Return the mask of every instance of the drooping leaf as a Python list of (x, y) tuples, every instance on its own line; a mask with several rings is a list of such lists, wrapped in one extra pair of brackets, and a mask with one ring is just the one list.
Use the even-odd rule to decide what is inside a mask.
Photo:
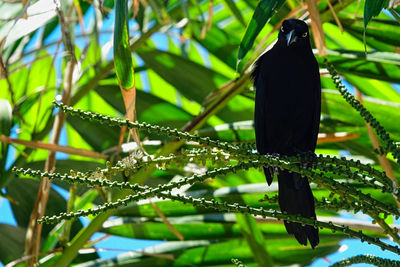
[(257, 36), (264, 26), (269, 20), (280, 8), (285, 2), (284, 0), (263, 0), (259, 2), (256, 8), (252, 18), (249, 24), (243, 37), (239, 47), (238, 58), (237, 60), (239, 61), (244, 58), (244, 57), (251, 48)]

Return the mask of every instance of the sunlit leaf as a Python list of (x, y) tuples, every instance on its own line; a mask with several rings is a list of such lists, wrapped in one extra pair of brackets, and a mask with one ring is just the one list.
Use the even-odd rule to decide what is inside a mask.
[(134, 89), (134, 74), (131, 54), (129, 41), (128, 22), (128, 11), (127, 0), (122, 0), (118, 1), (115, 1), (115, 17), (114, 40), (114, 64), (116, 69), (116, 73), (122, 90), (129, 90)]
[(373, 16), (378, 16), (382, 9), (387, 7), (389, 3), (389, 0), (366, 0), (364, 10), (364, 28), (367, 28), (367, 25)]
[(3, 99), (0, 99), (0, 135), (4, 135), (9, 136), (10, 134), (12, 123), (12, 109), (10, 104), (7, 100)]
[[(117, 258), (88, 263), (86, 266), (106, 266), (111, 263), (115, 266), (125, 266), (129, 264), (131, 266), (181, 266), (194, 265), (198, 266), (223, 265), (231, 265), (231, 258), (240, 258), (244, 263), (254, 264), (254, 258), (249, 247), (242, 239), (231, 239), (231, 240), (219, 242), (205, 241), (193, 241), (171, 242), (144, 249), (145, 255), (158, 254), (168, 254), (174, 257), (172, 262), (172, 258), (164, 257), (165, 258), (147, 257), (139, 252), (132, 252), (124, 254), (120, 254)], [(339, 247), (338, 242), (334, 239), (321, 239), (320, 246), (313, 250), (309, 249), (297, 249), (295, 243), (296, 241), (292, 239), (273, 239), (274, 246), (268, 247), (268, 252), (272, 255), (274, 262), (284, 265), (289, 265), (294, 263), (309, 264), (314, 258), (323, 256), (336, 251)]]
[(228, 80), (227, 78), (215, 71), (176, 55), (158, 50), (140, 49), (138, 53), (145, 63), (170, 84), (176, 87), (179, 92), (186, 97), (200, 103), (203, 102), (208, 93), (216, 89)]
[(238, 58), (237, 60), (239, 61), (244, 58), (244, 57), (251, 48), (257, 36), (264, 26), (269, 20), (280, 8), (285, 2), (284, 0), (273, 0), (271, 1), (265, 0), (260, 1), (248, 26), (239, 47)]

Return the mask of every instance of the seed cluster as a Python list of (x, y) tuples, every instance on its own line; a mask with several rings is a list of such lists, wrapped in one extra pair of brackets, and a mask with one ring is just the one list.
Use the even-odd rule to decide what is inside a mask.
[[(98, 169), (85, 173), (72, 171), (68, 174), (42, 172), (31, 169), (14, 168), (13, 171), (19, 174), (40, 178), (59, 179), (73, 184), (77, 183), (108, 188), (127, 189), (133, 192), (124, 198), (108, 202), (90, 209), (58, 214), (53, 216), (44, 216), (37, 222), (42, 223), (55, 223), (65, 219), (72, 219), (82, 216), (95, 215), (111, 209), (115, 209), (135, 201), (155, 197), (186, 203), (191, 205), (221, 212), (230, 212), (243, 213), (286, 220), (340, 232), (378, 246), (385, 250), (391, 251), (400, 255), (400, 248), (384, 243), (377, 238), (366, 235), (359, 231), (355, 231), (346, 226), (279, 212), (262, 208), (256, 208), (236, 203), (229, 203), (213, 199), (195, 198), (189, 196), (171, 193), (173, 189), (178, 189), (184, 185), (192, 185), (214, 177), (221, 176), (252, 168), (259, 169), (266, 166), (273, 166), (277, 169), (295, 172), (333, 193), (329, 198), (315, 199), (316, 207), (321, 209), (336, 210), (344, 209), (356, 212), (360, 211), (372, 217), (375, 223), (379, 224), (384, 231), (400, 244), (398, 229), (390, 227), (380, 215), (385, 218), (390, 215), (400, 217), (400, 211), (394, 203), (383, 202), (364, 192), (354, 184), (358, 183), (362, 187), (389, 194), (400, 201), (400, 192), (395, 183), (387, 177), (385, 173), (374, 168), (370, 165), (349, 159), (309, 153), (304, 153), (294, 156), (287, 156), (275, 154), (261, 155), (255, 151), (255, 145), (250, 143), (237, 145), (191, 134), (166, 127), (162, 127), (145, 123), (133, 122), (73, 108), (60, 103), (54, 102), (56, 106), (69, 115), (78, 116), (85, 120), (92, 120), (112, 126), (125, 126), (129, 128), (137, 128), (143, 131), (156, 133), (180, 140), (185, 140), (201, 144), (203, 148), (183, 151), (167, 156), (155, 158), (149, 155), (135, 154), (125, 158), (113, 165), (108, 161), (104, 169)], [(203, 173), (182, 178), (177, 181), (152, 187), (126, 182), (112, 181), (114, 176), (121, 173), (127, 176), (133, 176), (138, 170), (156, 166), (162, 170), (170, 165), (183, 166), (188, 162), (193, 162), (199, 165), (204, 165), (211, 169)], [(392, 152), (396, 159), (397, 147), (393, 146), (393, 142), (383, 128), (361, 104), (345, 90), (332, 66), (328, 64), (333, 78), (339, 90), (345, 98), (375, 129), (386, 145), (385, 149)], [(334, 266), (348, 266), (343, 264), (362, 262), (377, 263), (381, 266), (398, 266), (398, 262), (367, 256), (356, 256)], [(262, 200), (272, 203), (277, 203), (277, 197), (269, 198)], [(231, 259), (236, 266), (244, 266), (239, 259)], [(334, 194), (341, 198), (333, 198)]]
[(330, 266), (331, 267), (342, 267), (349, 266), (354, 264), (363, 263), (372, 264), (376, 266), (383, 267), (399, 267), (400, 265), (400, 261), (385, 259), (378, 257), (370, 255), (358, 255), (338, 262)]
[(338, 74), (333, 65), (326, 60), (325, 61), (326, 66), (327, 64), (327, 68), (331, 75), (332, 79), (336, 86), (339, 91), (343, 97), (353, 108), (357, 110), (366, 122), (370, 124), (372, 128), (374, 128), (377, 134), (381, 139), (385, 145), (381, 150), (380, 148), (380, 153), (386, 151), (391, 152), (399, 164), (400, 162), (400, 148), (396, 146), (396, 142), (392, 139), (388, 133), (384, 128), (372, 115), (352, 94), (348, 92), (346, 88), (342, 83)]

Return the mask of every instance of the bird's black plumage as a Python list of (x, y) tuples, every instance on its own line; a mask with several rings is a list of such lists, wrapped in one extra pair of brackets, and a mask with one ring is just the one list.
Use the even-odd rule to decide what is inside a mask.
[[(294, 155), (302, 153), (315, 151), (320, 119), (321, 101), (321, 88), (318, 64), (312, 52), (309, 37), (308, 26), (303, 21), (295, 19), (284, 20), (276, 44), (259, 58), (256, 63), (252, 75), (256, 89), (255, 110), (254, 118), (257, 150), (260, 154), (275, 153), (286, 155)], [(281, 211), (290, 214), (299, 214), (304, 217), (315, 218), (314, 198), (307, 178), (287, 171), (278, 171), (279, 203)], [(287, 232), (294, 235), (300, 244), (307, 245), (307, 239), (313, 248), (319, 243), (318, 229), (311, 226), (303, 226), (298, 223), (292, 223), (285, 221)], [(275, 170), (271, 168), (263, 168), (268, 184), (271, 184)]]

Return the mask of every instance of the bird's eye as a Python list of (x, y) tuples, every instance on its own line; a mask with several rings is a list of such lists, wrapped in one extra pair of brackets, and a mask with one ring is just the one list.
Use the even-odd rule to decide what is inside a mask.
[(307, 32), (304, 32), (302, 35), (302, 37), (306, 37), (307, 36)]
[(281, 28), (280, 28), (283, 33), (284, 31), (284, 29), (282, 25)]

